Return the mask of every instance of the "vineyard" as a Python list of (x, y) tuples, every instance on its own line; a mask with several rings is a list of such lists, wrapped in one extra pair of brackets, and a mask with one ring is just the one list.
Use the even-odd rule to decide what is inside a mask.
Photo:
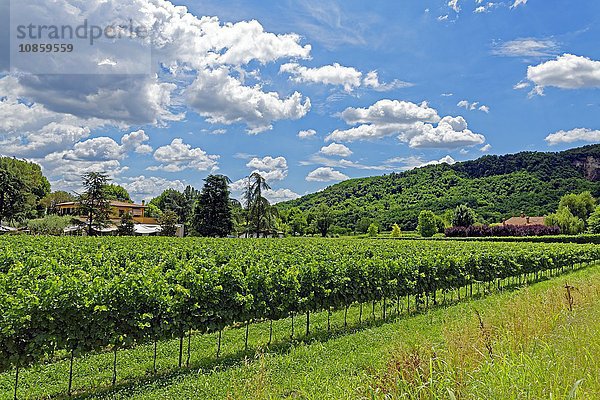
[[(153, 343), (155, 361), (158, 342), (179, 338), (179, 368), (185, 363), (184, 341), (193, 335), (222, 332), (225, 327), (238, 326), (246, 329), (246, 348), (249, 327), (252, 322), (292, 318), (301, 314), (305, 316), (305, 334), (311, 331), (311, 313), (345, 310), (358, 303), (363, 319), (363, 305), (381, 303), (383, 316), (404, 307), (423, 308), (449, 297), (465, 297), (482, 287), (517, 283), (536, 278), (541, 274), (557, 274), (580, 264), (600, 260), (600, 249), (593, 245), (550, 243), (520, 243), (329, 240), (294, 239), (276, 240), (245, 240), (142, 238), (56, 238), (0, 237), (0, 371), (13, 371), (15, 398), (18, 394), (19, 370), (31, 365), (51, 361), (58, 353), (70, 358), (71, 372), (65, 379), (65, 392), (71, 393), (74, 359), (86, 353), (111, 351), (114, 355), (112, 385), (117, 381), (117, 359), (119, 350)], [(220, 345), (214, 356), (219, 357)]]

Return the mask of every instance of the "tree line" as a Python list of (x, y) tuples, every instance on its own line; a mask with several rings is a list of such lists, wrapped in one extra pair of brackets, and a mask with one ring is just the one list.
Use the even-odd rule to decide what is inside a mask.
[[(282, 210), (270, 203), (265, 196), (265, 191), (270, 189), (269, 183), (256, 171), (246, 178), (246, 187), (241, 201), (231, 198), (229, 185), (231, 181), (225, 175), (208, 175), (201, 190), (188, 186), (181, 192), (174, 189), (168, 189), (148, 202), (145, 216), (157, 218), (165, 235), (174, 235), (177, 224), (183, 224), (188, 235), (222, 237), (230, 235), (262, 237), (280, 234), (293, 235), (316, 234), (325, 236), (329, 233), (335, 216), (327, 206), (317, 206), (308, 213), (298, 209)], [(91, 235), (110, 224), (111, 210), (110, 201), (115, 200), (132, 203), (130, 195), (124, 187), (113, 183), (104, 172), (91, 172), (82, 175), (83, 193), (71, 193), (60, 190), (52, 192), (49, 183), (38, 164), (9, 157), (0, 157), (0, 225), (9, 225), (25, 227), (35, 234), (62, 234), (65, 227), (79, 222), (71, 217), (59, 215), (58, 205), (67, 202), (76, 202), (80, 216), (85, 216), (85, 228)], [(133, 235), (133, 217), (127, 213), (122, 216), (118, 229), (118, 235)]]
[[(553, 179), (555, 160), (548, 164), (544, 153), (505, 158), (485, 158), (456, 166), (432, 166), (409, 172), (346, 182), (331, 187), (322, 192), (306, 196), (302, 200), (272, 205), (265, 196), (270, 184), (257, 172), (246, 178), (241, 201), (231, 198), (229, 177), (209, 174), (200, 190), (188, 185), (183, 191), (168, 189), (148, 202), (146, 216), (158, 218), (165, 233), (174, 233), (177, 224), (183, 224), (188, 235), (221, 237), (230, 235), (252, 237), (271, 236), (281, 234), (294, 236), (366, 234), (375, 237), (383, 231), (392, 231), (392, 236), (399, 237), (403, 230), (415, 231), (426, 237), (444, 233), (450, 227), (496, 226), (502, 215), (491, 218), (489, 212), (481, 209), (481, 202), (502, 210), (503, 197), (495, 193), (492, 199), (471, 199), (468, 190), (450, 203), (435, 204), (422, 200), (430, 198), (441, 199), (468, 181), (457, 173), (468, 174), (490, 191), (510, 191), (512, 196), (521, 196), (519, 202), (511, 204), (510, 216), (522, 211), (531, 215), (548, 215), (546, 225), (559, 228), (562, 233), (600, 232), (600, 211), (596, 210), (595, 189), (564, 195), (578, 187), (596, 187), (597, 183), (574, 177), (554, 183), (552, 191), (539, 183), (541, 178)], [(96, 172), (83, 175), (84, 192), (79, 194), (60, 191), (50, 192), (50, 185), (38, 164), (0, 156), (0, 224), (21, 224), (33, 233), (58, 234), (73, 221), (56, 216), (58, 203), (78, 202), (87, 218), (86, 227), (91, 232), (93, 225), (101, 227), (109, 220), (111, 199), (131, 203), (131, 197), (125, 188), (111, 182), (105, 174)], [(133, 235), (133, 222), (130, 215), (124, 215), (119, 226), (119, 235)], [(548, 207), (552, 202), (544, 198), (551, 193), (555, 197), (564, 185), (572, 190), (563, 190), (554, 208)], [(411, 195), (411, 213), (401, 212), (404, 197)], [(501, 176), (486, 176), (480, 165), (485, 165), (496, 173), (509, 173)], [(557, 170), (562, 174), (575, 174), (576, 170), (571, 166)], [(500, 168), (502, 162), (512, 164), (504, 169)], [(536, 206), (541, 200), (545, 205), (543, 209)], [(523, 164), (528, 158), (537, 161)], [(525, 165), (524, 170), (519, 170), (518, 165)]]
[[(236, 236), (251, 237), (265, 237), (283, 234), (303, 235), (309, 231), (309, 221), (312, 225), (312, 232), (317, 232), (322, 236), (326, 236), (330, 229), (333, 218), (329, 208), (325, 206), (318, 207), (308, 217), (302, 213), (281, 213), (265, 196), (265, 192), (271, 188), (265, 178), (256, 171), (246, 178), (242, 202), (232, 198), (230, 188), (231, 181), (227, 176), (212, 174), (206, 177), (201, 191), (189, 186), (182, 192), (169, 188), (149, 202), (146, 216), (155, 217), (161, 226), (161, 235), (174, 236), (177, 224), (183, 224), (188, 235), (193, 236), (216, 237)], [(110, 224), (111, 205), (109, 200), (115, 199), (115, 193), (119, 194), (118, 200), (130, 201), (128, 192), (118, 185), (110, 184), (110, 180), (106, 174), (97, 172), (83, 174), (82, 183), (85, 191), (73, 199), (78, 205), (79, 213), (87, 218), (85, 223), (88, 234), (93, 235), (101, 228)], [(129, 236), (134, 234), (134, 224), (132, 214), (124, 213), (117, 231), (120, 236)]]
[(498, 223), (488, 225), (481, 223), (481, 217), (472, 209), (465, 205), (460, 205), (452, 212), (447, 212), (440, 216), (428, 210), (422, 211), (419, 215), (418, 233), (425, 237), (431, 237), (438, 233), (443, 233), (447, 236), (453, 237), (468, 236), (532, 236), (555, 235), (559, 234), (572, 235), (585, 233), (600, 234), (600, 207), (592, 194), (588, 190), (580, 193), (570, 193), (561, 197), (556, 211), (544, 217), (544, 224), (519, 226), (505, 225)]
[(526, 152), (503, 156), (485, 156), (476, 160), (452, 164), (432, 165), (408, 171), (344, 181), (317, 192), (277, 205), (281, 209), (299, 208), (305, 212), (322, 203), (332, 207), (335, 214), (334, 225), (336, 229), (366, 233), (370, 224), (375, 223), (384, 231), (389, 231), (396, 222), (404, 232), (417, 230), (420, 211), (430, 210), (439, 217), (460, 205), (466, 205), (475, 211), (483, 224), (499, 223), (521, 211), (529, 215), (543, 216), (555, 212), (561, 197), (567, 193), (588, 191), (595, 197), (600, 196), (600, 175), (594, 165), (600, 158), (600, 145), (593, 145), (558, 153)]

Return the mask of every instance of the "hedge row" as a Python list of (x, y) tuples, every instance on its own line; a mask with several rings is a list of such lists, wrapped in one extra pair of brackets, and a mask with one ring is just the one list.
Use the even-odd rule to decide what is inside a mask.
[(467, 227), (453, 227), (445, 229), (445, 235), (448, 237), (508, 237), (539, 236), (558, 235), (561, 233), (560, 228), (556, 226), (534, 225), (519, 226), (513, 225), (496, 225), (492, 226), (484, 225), (474, 225)]

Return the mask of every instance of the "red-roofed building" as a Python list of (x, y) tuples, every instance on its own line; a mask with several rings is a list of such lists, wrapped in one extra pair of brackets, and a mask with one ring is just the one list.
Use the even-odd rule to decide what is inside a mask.
[[(109, 218), (110, 222), (109, 226), (94, 229), (103, 234), (114, 234), (120, 224), (121, 218), (127, 213), (131, 214), (134, 222), (134, 232), (139, 235), (156, 235), (160, 233), (161, 228), (156, 218), (146, 216), (146, 211), (148, 207), (145, 203), (139, 204), (130, 203), (112, 200), (114, 201), (110, 201), (111, 211)], [(57, 204), (58, 214), (64, 216), (72, 216), (78, 219), (84, 224), (86, 221), (86, 216), (82, 214), (78, 202), (66, 202)], [(79, 225), (66, 228), (65, 233), (70, 234), (77, 233), (83, 230), (83, 225)], [(180, 237), (184, 237), (184, 226), (178, 223), (177, 228), (176, 236)]]
[(534, 217), (526, 216), (523, 212), (520, 216), (516, 217), (512, 217), (504, 221), (503, 225), (523, 226), (536, 225), (545, 225), (545, 217)]

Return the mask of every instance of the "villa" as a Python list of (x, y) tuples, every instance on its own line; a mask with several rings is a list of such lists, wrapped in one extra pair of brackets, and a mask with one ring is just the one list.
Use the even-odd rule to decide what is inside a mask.
[[(147, 206), (143, 200), (141, 204), (130, 203), (119, 201), (110, 201), (111, 211), (109, 218), (110, 224), (105, 227), (100, 227), (96, 229), (99, 233), (110, 235), (116, 232), (123, 216), (128, 213), (132, 215), (134, 226), (134, 231), (136, 235), (144, 236), (157, 235), (161, 232), (161, 228), (156, 218), (147, 216)], [(82, 214), (77, 202), (66, 202), (57, 204), (58, 214), (62, 216), (73, 216), (82, 222), (86, 222), (86, 216)], [(72, 234), (83, 231), (83, 225), (79, 226), (76, 225), (65, 228), (65, 234)], [(180, 223), (177, 227), (176, 237), (184, 237), (184, 227)]]

